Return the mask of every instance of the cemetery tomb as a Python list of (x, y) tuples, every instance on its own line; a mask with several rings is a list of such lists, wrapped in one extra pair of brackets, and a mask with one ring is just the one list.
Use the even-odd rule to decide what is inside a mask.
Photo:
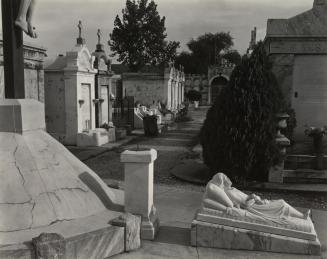
[(291, 253), (297, 254), (320, 255), (321, 251), (321, 245), (310, 216), (310, 211), (302, 212), (297, 210), (283, 200), (265, 200), (254, 194), (248, 195), (232, 187), (232, 183), (228, 177), (222, 173), (217, 173), (207, 185), (203, 199), (201, 208), (197, 211), (191, 227), (191, 244), (194, 246), (218, 248), (244, 250), (253, 250), (270, 252)]

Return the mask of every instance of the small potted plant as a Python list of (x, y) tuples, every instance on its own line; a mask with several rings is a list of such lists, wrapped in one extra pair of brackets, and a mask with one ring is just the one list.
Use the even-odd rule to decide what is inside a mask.
[(308, 136), (313, 138), (313, 152), (316, 157), (316, 161), (315, 165), (316, 169), (320, 170), (323, 169), (324, 165), (323, 166), (324, 155), (323, 140), (323, 136), (327, 134), (327, 127), (325, 126), (321, 128), (315, 127), (309, 127), (305, 129), (305, 134)]

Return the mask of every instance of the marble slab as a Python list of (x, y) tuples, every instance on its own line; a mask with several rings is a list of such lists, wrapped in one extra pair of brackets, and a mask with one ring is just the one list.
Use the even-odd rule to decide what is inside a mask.
[[(0, 258), (21, 259), (35, 259), (35, 244), (32, 243), (32, 239), (37, 237), (42, 233), (55, 233), (60, 235), (64, 238), (63, 242), (65, 243), (65, 258), (70, 259), (78, 259), (83, 258), (87, 259), (100, 258), (105, 258), (124, 252), (125, 240), (125, 228), (120, 226), (114, 226), (108, 223), (115, 218), (119, 217), (122, 213), (110, 211), (106, 211), (86, 218), (67, 221), (57, 222), (52, 225), (46, 227), (34, 229), (19, 231), (0, 235), (0, 237), (5, 245), (0, 247)], [(57, 243), (53, 240), (41, 240), (42, 249), (37, 249), (40, 251), (54, 251), (56, 247)]]
[(241, 250), (261, 251), (283, 253), (305, 254), (310, 255), (321, 255), (321, 245), (317, 237), (315, 241), (301, 239), (292, 237), (288, 237), (257, 231), (221, 225), (194, 220), (191, 227), (191, 246), (217, 248)]
[(239, 228), (264, 232), (267, 233), (291, 237), (299, 238), (307, 240), (315, 241), (317, 239), (317, 235), (312, 222), (310, 218), (306, 220), (297, 219), (297, 221), (305, 223), (310, 231), (311, 232), (301, 231), (294, 229), (290, 228), (290, 226), (284, 226), (274, 223), (272, 225), (264, 224), (264, 221), (260, 222), (252, 221), (244, 219), (244, 220), (233, 217), (226, 217), (226, 215), (217, 211), (212, 210), (208, 209), (204, 209), (206, 210), (199, 211), (196, 216), (196, 220), (211, 223)]
[(121, 214), (118, 218), (114, 219), (110, 222), (111, 225), (124, 227), (125, 229), (125, 251), (131, 251), (140, 248), (141, 244), (140, 232), (141, 226), (141, 216), (137, 216), (130, 213)]

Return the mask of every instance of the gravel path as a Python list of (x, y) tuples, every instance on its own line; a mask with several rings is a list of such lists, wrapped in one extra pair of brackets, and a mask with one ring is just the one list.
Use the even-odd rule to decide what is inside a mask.
[[(84, 162), (97, 173), (101, 177), (105, 179), (111, 179), (119, 181), (123, 181), (123, 166), (120, 162), (120, 154), (125, 150), (137, 147), (144, 148), (155, 148), (158, 152), (158, 158), (155, 162), (155, 173), (154, 180), (155, 184), (167, 185), (182, 189), (203, 192), (204, 186), (187, 183), (180, 180), (171, 175), (170, 171), (185, 159), (189, 159), (197, 155), (192, 151), (192, 147), (197, 143), (197, 136), (206, 114), (206, 109), (191, 111), (192, 121), (178, 123), (176, 129), (166, 132), (155, 138), (140, 137), (131, 142), (120, 147), (106, 152), (94, 158), (90, 159)], [(311, 193), (299, 193), (284, 191), (269, 191), (261, 192), (255, 192), (266, 199), (283, 199), (294, 206), (299, 207), (327, 210), (327, 194)]]

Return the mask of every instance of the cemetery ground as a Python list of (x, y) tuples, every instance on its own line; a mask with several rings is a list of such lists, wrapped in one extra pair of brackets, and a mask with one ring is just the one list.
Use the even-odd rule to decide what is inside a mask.
[(193, 170), (200, 170), (194, 164), (186, 165), (190, 161), (199, 161), (199, 155), (195, 148), (198, 141), (197, 137), (207, 111), (208, 107), (201, 107), (200, 109), (189, 111), (190, 121), (177, 123), (174, 128), (154, 138), (150, 138), (139, 135), (127, 143), (117, 144), (109, 151), (104, 148), (80, 149), (70, 149), (78, 156), (91, 168), (109, 185), (124, 189), (123, 176), (123, 165), (120, 161), (120, 154), (125, 150), (135, 148), (155, 148), (158, 152), (158, 157), (155, 162), (154, 175), (154, 204), (157, 210), (160, 221), (160, 229), (154, 241), (142, 241), (142, 246), (139, 250), (115, 256), (112, 258), (121, 259), (149, 258), (153, 259), (166, 258), (193, 258), (197, 259), (204, 258), (295, 258), (326, 258), (327, 234), (327, 192), (315, 192), (313, 187), (305, 191), (271, 190), (243, 190), (248, 193), (254, 192), (267, 199), (283, 199), (301, 210), (305, 208), (312, 208), (312, 218), (315, 223), (316, 229), (322, 245), (322, 257), (272, 253), (263, 252), (217, 249), (190, 246), (190, 226), (196, 211), (201, 205), (205, 184), (197, 184), (186, 182), (174, 177), (171, 173), (177, 170), (185, 170), (185, 175)]
[[(119, 186), (123, 189), (123, 165), (120, 161), (120, 154), (125, 150), (139, 148), (155, 148), (158, 152), (158, 156), (154, 166), (154, 182), (156, 186), (167, 187), (182, 191), (190, 191), (198, 193), (203, 193), (205, 188), (205, 184), (195, 184), (178, 179), (171, 173), (178, 171), (179, 174), (186, 175), (192, 174), (192, 170), (203, 170), (203, 166), (200, 161), (200, 156), (195, 147), (198, 142), (198, 134), (205, 118), (208, 107), (202, 107), (196, 110), (190, 110), (188, 116), (191, 119), (188, 121), (176, 123), (174, 127), (154, 138), (146, 137), (141, 134), (127, 139), (116, 144), (111, 144), (109, 148), (100, 147), (94, 148), (69, 148), (73, 153), (100, 176), (107, 183), (112, 186)], [(267, 199), (282, 199), (297, 207), (309, 208), (323, 210), (327, 210), (327, 186), (318, 184), (304, 185), (299, 184), (301, 191), (282, 190), (277, 188), (269, 189), (243, 190), (248, 193), (255, 192)], [(317, 192), (318, 188), (326, 190), (325, 192)]]

